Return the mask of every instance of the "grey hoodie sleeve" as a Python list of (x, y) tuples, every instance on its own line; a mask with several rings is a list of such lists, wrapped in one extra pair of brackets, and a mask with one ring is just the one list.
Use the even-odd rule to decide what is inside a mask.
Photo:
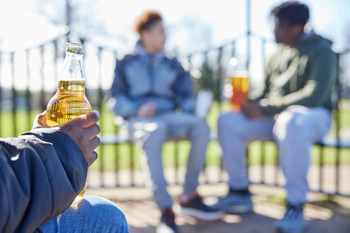
[(128, 86), (124, 73), (123, 60), (117, 60), (115, 70), (115, 75), (111, 89), (109, 91), (109, 95), (107, 103), (108, 106), (115, 114), (124, 118), (137, 115), (138, 108), (137, 107), (134, 103), (128, 96)]
[(33, 232), (43, 224), (66, 210), (85, 185), (88, 164), (81, 150), (69, 136), (53, 128), (51, 129), (40, 129), (31, 131), (22, 135), (18, 138), (0, 139), (0, 204), (1, 208), (0, 215), (0, 232)]

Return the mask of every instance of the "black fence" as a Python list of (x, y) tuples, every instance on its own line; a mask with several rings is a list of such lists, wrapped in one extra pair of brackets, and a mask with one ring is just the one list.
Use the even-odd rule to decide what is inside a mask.
[[(43, 111), (49, 100), (56, 90), (56, 84), (62, 68), (66, 43), (66, 35), (47, 43), (21, 51), (7, 52), (0, 52), (0, 137), (14, 137), (30, 129), (35, 115)], [(85, 46), (85, 71), (87, 94), (93, 108), (101, 113), (101, 118), (100, 122), (102, 143), (98, 149), (99, 159), (89, 171), (88, 183), (89, 187), (120, 187), (143, 186), (144, 182), (142, 170), (140, 163), (140, 149), (114, 121), (114, 116), (105, 106), (105, 95), (113, 80), (113, 74), (115, 63), (115, 59), (119, 54), (116, 49), (96, 45), (92, 42), (82, 40)], [(226, 67), (230, 58), (241, 56), (250, 67), (251, 76), (263, 73), (264, 59), (272, 49), (275, 43), (253, 35), (252, 40), (257, 48), (252, 56), (242, 56), (240, 50), (246, 38), (239, 38), (219, 47), (183, 55), (178, 53), (179, 59), (187, 70), (191, 73), (196, 91), (203, 88), (210, 89), (214, 94), (214, 104), (208, 119), (212, 130), (212, 140), (208, 154), (208, 162), (200, 178), (200, 183), (218, 183), (227, 181), (227, 176), (221, 165), (220, 150), (216, 140), (216, 121), (220, 112), (229, 110), (228, 104), (222, 93), (226, 72)], [(350, 77), (348, 68), (350, 64), (350, 52), (346, 51), (338, 54), (339, 67), (338, 80), (334, 90), (334, 97), (339, 109), (334, 110), (334, 125), (329, 138), (325, 141), (315, 144), (314, 161), (309, 173), (310, 187), (312, 191), (350, 196), (350, 169), (349, 122), (345, 119), (350, 116), (350, 99), (349, 95)], [(251, 182), (269, 185), (282, 185), (284, 180), (277, 164), (278, 158), (277, 150), (273, 142), (254, 142), (249, 147), (247, 160), (249, 164), (248, 170)], [(181, 184), (185, 173), (184, 158), (188, 145), (184, 141), (176, 142), (167, 142), (166, 148), (173, 153), (170, 163), (166, 165), (165, 174), (170, 184)]]

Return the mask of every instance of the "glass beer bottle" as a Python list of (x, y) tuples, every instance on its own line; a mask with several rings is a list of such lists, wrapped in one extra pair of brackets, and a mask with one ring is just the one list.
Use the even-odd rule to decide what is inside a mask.
[(243, 66), (237, 66), (238, 60), (235, 58), (231, 58), (228, 66), (227, 75), (227, 79), (224, 88), (224, 95), (229, 101), (233, 110), (235, 111), (239, 111), (241, 110), (241, 106), (247, 102), (248, 101), (249, 83), (249, 74), (248, 70), (240, 69)]
[[(85, 90), (85, 81), (83, 73), (83, 53), (84, 55), (83, 45), (76, 43), (67, 43), (66, 50), (65, 49), (66, 56), (65, 56), (63, 72), (58, 82), (58, 86), (57, 91), (48, 103), (46, 113), (46, 124), (49, 126), (55, 126), (59, 124), (65, 123), (81, 115), (86, 114), (92, 111), (91, 105), (86, 97)], [(77, 196), (72, 205), (75, 206), (82, 200), (85, 192), (85, 186), (81, 193)]]

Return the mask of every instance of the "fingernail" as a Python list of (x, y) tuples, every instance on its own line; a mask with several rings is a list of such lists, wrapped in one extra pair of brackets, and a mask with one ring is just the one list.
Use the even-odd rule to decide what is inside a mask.
[(99, 112), (98, 112), (95, 110), (91, 111), (98, 117), (99, 120), (100, 118), (100, 116)]
[(93, 161), (97, 160), (98, 156), (97, 152), (94, 151), (94, 152), (89, 155), (89, 159), (91, 162), (95, 162)]

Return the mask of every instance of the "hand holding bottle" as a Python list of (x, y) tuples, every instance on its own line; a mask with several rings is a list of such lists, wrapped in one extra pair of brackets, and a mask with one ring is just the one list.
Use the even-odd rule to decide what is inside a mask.
[[(46, 124), (49, 126), (54, 126), (62, 124), (68, 128), (64, 129), (75, 135), (74, 136), (73, 140), (79, 140), (77, 145), (85, 147), (90, 145), (83, 143), (86, 139), (94, 141), (90, 149), (83, 150), (84, 155), (88, 156), (89, 162), (97, 158), (97, 154), (94, 151), (94, 146), (99, 144), (99, 139), (90, 138), (85, 136), (83, 131), (74, 132), (78, 127), (73, 124), (63, 124), (78, 118), (78, 122), (93, 110), (86, 96), (85, 91), (85, 82), (83, 70), (83, 58), (84, 52), (83, 45), (76, 43), (68, 43), (65, 50), (66, 56), (65, 56), (63, 72), (58, 82), (58, 86), (56, 94), (52, 97), (47, 106), (46, 115)], [(76, 198), (72, 205), (77, 208), (78, 203), (82, 200), (85, 192), (85, 187), (80, 194)], [(80, 124), (81, 128), (88, 128), (93, 125), (85, 124), (83, 120)], [(91, 155), (85, 153), (89, 153), (91, 150)]]
[(244, 115), (248, 118), (251, 119), (255, 119), (263, 117), (263, 115), (262, 110), (258, 103), (254, 102), (247, 102), (241, 106), (241, 110)]
[[(100, 144), (100, 140), (97, 136), (101, 130), (97, 124), (100, 118), (99, 112), (93, 111), (91, 113), (78, 117), (66, 123), (56, 126), (60, 131), (65, 133), (72, 138), (82, 151), (87, 161), (89, 166), (96, 160), (98, 156), (95, 150), (98, 146)], [(46, 111), (37, 116), (34, 122), (33, 128), (44, 128), (49, 127), (46, 123)]]
[(57, 91), (53, 97), (52, 97), (47, 106), (46, 117), (46, 125), (53, 126), (67, 122), (81, 115), (86, 114), (92, 111), (91, 105), (86, 97), (85, 88), (85, 79), (83, 73), (83, 47), (81, 44), (73, 43), (68, 43), (66, 50), (66, 56), (65, 58), (63, 72), (58, 82), (58, 86)]

